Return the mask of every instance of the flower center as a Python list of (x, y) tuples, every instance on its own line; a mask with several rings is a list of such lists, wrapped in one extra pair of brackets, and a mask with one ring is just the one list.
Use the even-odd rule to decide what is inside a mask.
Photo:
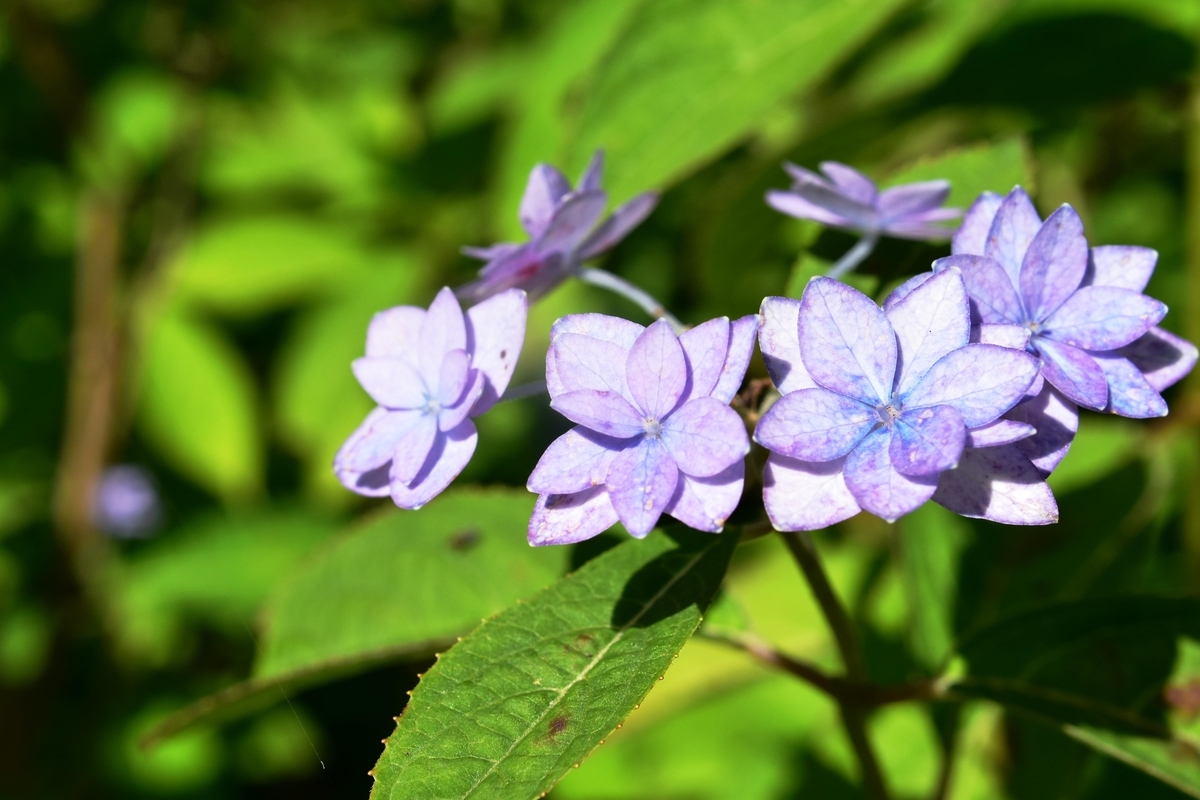
[(653, 438), (657, 438), (660, 436), (662, 429), (662, 423), (656, 419), (650, 418), (645, 418), (643, 421), (643, 428), (647, 437)]
[(890, 425), (901, 416), (902, 410), (895, 404), (890, 403), (885, 405), (883, 404), (877, 406), (876, 410), (879, 417), (884, 423)]
[(442, 409), (442, 405), (440, 401), (434, 397), (427, 396), (425, 405), (421, 407), (422, 413), (426, 415), (436, 415), (440, 413)]

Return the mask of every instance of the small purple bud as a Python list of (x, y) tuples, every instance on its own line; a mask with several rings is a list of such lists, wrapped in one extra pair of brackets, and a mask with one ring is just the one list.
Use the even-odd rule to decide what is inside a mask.
[(138, 465), (127, 464), (110, 467), (103, 472), (94, 489), (92, 501), (92, 515), (95, 526), (114, 538), (143, 538), (153, 535), (162, 520), (162, 510), (156, 484), (151, 474)]

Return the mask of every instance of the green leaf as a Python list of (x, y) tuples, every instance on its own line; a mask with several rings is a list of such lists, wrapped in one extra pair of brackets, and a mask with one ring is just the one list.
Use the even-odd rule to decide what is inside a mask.
[(611, 196), (620, 201), (641, 190), (663, 187), (734, 145), (788, 98), (811, 89), (879, 27), (902, 2), (895, 0), (665, 0), (643, 6), (596, 74), (589, 91), (571, 153), (575, 169), (582, 166), (595, 148), (604, 147), (609, 153)]
[(540, 594), (486, 622), (443, 657), (418, 685), (374, 772), (373, 798), (534, 797), (548, 790), (634, 710), (696, 628), (724, 575), (737, 534), (733, 531), (719, 537), (683, 531), (672, 536), (660, 533), (616, 547)]
[(240, 355), (219, 333), (170, 307), (151, 321), (143, 336), (138, 378), (138, 410), (144, 431), (164, 457), (178, 470), (227, 501), (240, 502), (260, 491), (264, 466), (254, 379)]
[(1048, 480), (1055, 492), (1060, 494), (1092, 484), (1124, 465), (1136, 455), (1141, 434), (1138, 424), (1130, 420), (1081, 415), (1079, 430), (1066, 457)]
[(951, 652), (954, 640), (954, 607), (958, 587), (959, 557), (969, 538), (970, 530), (960, 517), (934, 504), (927, 504), (905, 518), (901, 524), (900, 557), (905, 588), (908, 595), (912, 618), (908, 627), (910, 648), (920, 663), (929, 668), (937, 668)]
[(991, 191), (1004, 195), (1018, 183), (1032, 193), (1034, 189), (1034, 179), (1027, 145), (1021, 137), (1016, 137), (982, 144), (954, 149), (933, 157), (922, 159), (893, 173), (884, 184), (891, 185), (944, 178), (951, 182), (951, 193), (946, 204), (966, 209), (982, 191)]

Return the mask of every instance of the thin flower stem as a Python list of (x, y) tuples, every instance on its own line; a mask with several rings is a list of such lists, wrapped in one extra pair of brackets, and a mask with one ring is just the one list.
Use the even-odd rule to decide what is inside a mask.
[(878, 233), (868, 232), (863, 235), (827, 272), (825, 276), (836, 279), (851, 271), (873, 252), (879, 237)]
[(508, 387), (504, 393), (496, 402), (501, 403), (534, 396), (547, 393), (548, 389), (545, 380), (537, 380), (529, 383)]
[(607, 290), (626, 298), (637, 305), (648, 314), (656, 319), (665, 319), (678, 335), (687, 329), (679, 320), (667, 311), (663, 305), (651, 295), (635, 285), (606, 270), (581, 266), (574, 269), (573, 273), (584, 282)]

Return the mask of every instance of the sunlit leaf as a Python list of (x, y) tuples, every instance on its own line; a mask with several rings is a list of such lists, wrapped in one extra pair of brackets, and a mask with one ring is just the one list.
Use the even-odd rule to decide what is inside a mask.
[(908, 637), (912, 652), (923, 665), (932, 669), (938, 666), (951, 651), (954, 639), (954, 606), (958, 581), (959, 557), (970, 536), (969, 528), (959, 517), (935, 504), (929, 503), (904, 518), (900, 528), (900, 556), (904, 583), (912, 611)]
[(1067, 455), (1049, 478), (1050, 485), (1057, 493), (1063, 493), (1086, 486), (1109, 474), (1126, 463), (1136, 454), (1139, 437), (1138, 423), (1118, 418), (1081, 414), (1079, 430)]
[(926, 180), (945, 179), (951, 181), (951, 193), (946, 204), (966, 209), (983, 190), (1004, 194), (1019, 184), (1032, 194), (1035, 190), (1030, 157), (1024, 140), (1018, 137), (955, 149), (939, 155), (923, 159), (890, 175), (883, 185), (887, 186)]

